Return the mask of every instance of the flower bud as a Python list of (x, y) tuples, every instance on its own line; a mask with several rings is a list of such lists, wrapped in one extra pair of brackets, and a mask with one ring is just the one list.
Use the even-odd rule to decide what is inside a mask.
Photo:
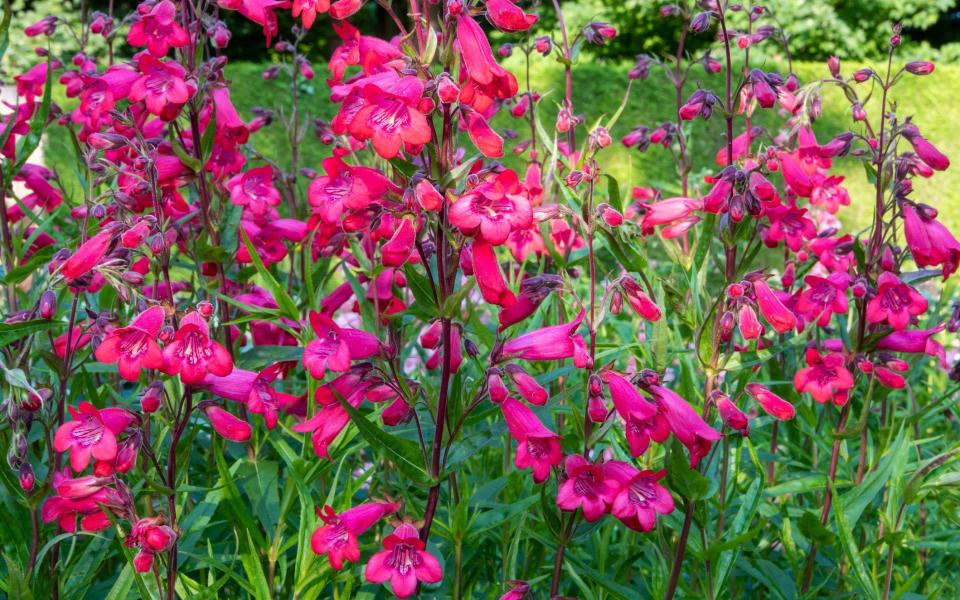
[(44, 319), (50, 319), (55, 315), (57, 307), (57, 300), (56, 293), (49, 289), (44, 291), (39, 300), (38, 307), (40, 317)]
[(721, 341), (727, 342), (732, 338), (732, 334), (735, 326), (735, 317), (731, 311), (725, 311), (721, 316), (719, 324), (720, 328), (720, 337)]
[(155, 412), (159, 409), (163, 392), (163, 384), (159, 381), (153, 381), (148, 386), (141, 397), (141, 410), (146, 413), (151, 413)]
[(858, 83), (862, 83), (868, 80), (873, 76), (874, 72), (871, 68), (863, 68), (856, 71), (853, 76), (854, 81)]
[(588, 400), (588, 405), (587, 409), (590, 420), (595, 423), (600, 423), (605, 421), (609, 413), (609, 410), (602, 396), (591, 396)]
[(603, 383), (600, 377), (596, 374), (591, 374), (588, 380), (588, 391), (590, 396), (601, 396), (603, 393)]
[(716, 391), (713, 395), (713, 400), (717, 408), (722, 422), (729, 428), (739, 432), (744, 436), (748, 434), (749, 430), (749, 421), (747, 417), (730, 399), (727, 395)]
[(204, 318), (209, 318), (213, 315), (214, 309), (213, 305), (208, 301), (202, 301), (197, 304), (197, 309)]
[(690, 24), (690, 30), (696, 34), (702, 33), (708, 30), (711, 24), (713, 15), (713, 11), (703, 11), (694, 16)]
[(861, 122), (865, 121), (867, 118), (866, 112), (860, 103), (858, 101), (852, 105), (852, 117), (854, 121)]
[(867, 285), (863, 278), (860, 278), (855, 281), (851, 287), (851, 290), (854, 297), (859, 299), (865, 297), (867, 293)]
[(21, 487), (25, 492), (29, 492), (33, 490), (35, 483), (35, 477), (33, 469), (29, 462), (25, 462), (20, 468), (18, 473), (19, 483)]
[(617, 315), (621, 313), (623, 308), (623, 298), (622, 294), (619, 289), (615, 289), (612, 293), (610, 298), (609, 309), (611, 314)]
[(933, 72), (935, 68), (934, 63), (927, 61), (914, 61), (905, 65), (904, 69), (908, 72), (915, 75), (927, 75)]
[(548, 36), (541, 36), (535, 39), (535, 50), (545, 56), (549, 54), (552, 48), (552, 39)]
[(489, 369), (487, 376), (487, 383), (490, 400), (496, 404), (501, 404), (509, 395), (509, 391), (502, 379), (499, 369)]
[(502, 58), (507, 58), (511, 56), (513, 52), (513, 44), (508, 43), (504, 43), (499, 46), (497, 51), (498, 55)]
[(836, 56), (832, 56), (827, 60), (827, 64), (830, 72), (833, 77), (838, 79), (840, 76), (840, 59)]

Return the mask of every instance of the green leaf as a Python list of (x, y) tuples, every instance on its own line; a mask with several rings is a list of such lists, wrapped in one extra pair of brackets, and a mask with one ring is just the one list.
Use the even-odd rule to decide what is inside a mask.
[(798, 529), (808, 540), (821, 546), (825, 546), (832, 545), (834, 541), (834, 533), (822, 525), (818, 516), (812, 511), (806, 511), (801, 516), (798, 522)]
[(0, 21), (0, 60), (4, 56), (9, 45), (9, 30), (11, 21), (12, 11), (10, 0), (4, 0), (4, 12), (2, 21)]
[(14, 561), (12, 557), (4, 553), (4, 559), (6, 563), (7, 571), (6, 583), (7, 593), (10, 600), (33, 600), (33, 595), (29, 585), (29, 581), (18, 564)]
[(416, 481), (431, 486), (436, 485), (436, 480), (420, 464), (423, 459), (422, 453), (416, 443), (398, 437), (385, 431), (370, 421), (344, 399), (338, 395), (338, 400), (350, 417), (352, 422), (356, 425), (360, 433), (372, 446), (381, 450), (394, 461), (402, 472)]
[(847, 520), (841, 497), (836, 494), (834, 515), (841, 546), (850, 564), (860, 586), (869, 598), (877, 598), (879, 594), (872, 578), (863, 561), (860, 550)]
[(17, 323), (0, 323), (0, 347), (4, 347), (28, 335), (35, 333), (53, 329), (61, 325), (59, 321), (43, 320), (37, 320)]
[(15, 285), (20, 283), (25, 280), (36, 271), (39, 267), (48, 263), (53, 255), (55, 250), (53, 246), (46, 246), (33, 254), (27, 261), (11, 269), (3, 278), (3, 282), (8, 285)]
[(676, 492), (688, 500), (699, 500), (706, 497), (710, 487), (710, 480), (698, 471), (690, 468), (689, 461), (680, 443), (672, 438), (667, 451), (667, 478), (669, 482), (668, 488)]
[(103, 600), (126, 600), (133, 585), (135, 577), (132, 563), (127, 563), (122, 570), (108, 593)]
[(272, 598), (271, 591), (265, 576), (259, 556), (256, 551), (257, 546), (254, 543), (250, 535), (250, 531), (246, 530), (245, 535), (240, 534), (240, 544), (239, 553), (242, 565), (247, 576), (247, 580), (251, 583), (256, 591), (255, 597), (260, 598)]
[(253, 262), (259, 274), (264, 280), (268, 289), (271, 293), (276, 301), (283, 315), (291, 319), (296, 321), (300, 319), (300, 315), (295, 302), (289, 295), (284, 287), (272, 274), (264, 265), (249, 237), (245, 231), (241, 231), (244, 243)]

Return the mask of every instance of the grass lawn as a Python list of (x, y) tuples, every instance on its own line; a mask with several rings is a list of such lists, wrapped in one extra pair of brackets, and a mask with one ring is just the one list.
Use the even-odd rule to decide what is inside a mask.
[[(913, 198), (939, 208), (943, 220), (953, 231), (960, 231), (960, 138), (955, 129), (960, 121), (960, 107), (955, 100), (960, 88), (960, 65), (944, 65), (927, 77), (908, 76), (894, 91), (894, 109), (901, 118), (911, 115), (924, 134), (958, 165), (928, 180), (917, 179)], [(669, 194), (676, 193), (677, 179), (669, 152), (657, 146), (642, 154), (622, 147), (618, 140), (637, 124), (654, 125), (672, 118), (674, 101), (672, 88), (657, 70), (647, 81), (636, 81), (627, 106), (612, 133), (617, 142), (606, 150), (601, 164), (625, 187), (636, 185), (658, 186)], [(613, 114), (621, 103), (630, 66), (583, 62), (574, 68), (574, 105), (590, 124)], [(264, 64), (240, 63), (228, 66), (227, 75), (232, 81), (232, 98), (245, 119), (255, 105), (289, 112), (290, 92), (287, 80), (265, 81), (260, 77)], [(839, 160), (835, 171), (846, 176), (853, 204), (840, 215), (853, 227), (869, 223), (873, 195), (859, 160), (847, 159)], [(560, 64), (535, 56), (531, 61), (530, 84), (544, 96), (545, 124), (549, 129), (563, 90), (563, 70)], [(708, 122), (698, 121), (691, 132), (691, 151), (695, 159), (694, 175), (700, 176), (714, 170), (713, 155), (723, 144), (723, 121), (716, 116)], [(823, 115), (815, 127), (822, 141), (850, 126), (849, 107), (837, 87), (827, 87)], [(323, 78), (327, 70), (318, 66), (318, 78), (301, 89), (301, 113), (330, 120), (338, 108), (329, 102)], [(252, 139), (259, 152), (272, 157), (289, 157), (288, 133), (279, 120), (254, 135)], [(74, 179), (66, 162), (74, 153), (64, 132), (55, 128), (47, 141), (46, 160), (58, 169), (68, 187)], [(309, 133), (300, 146), (301, 166), (317, 168), (330, 150)], [(827, 74), (826, 64), (799, 63), (795, 67), (802, 83)], [(696, 66), (689, 90), (696, 85), (721, 90), (722, 76), (707, 76)], [(527, 89), (523, 56), (513, 56), (506, 65), (518, 76), (521, 90)], [(499, 129), (513, 128), (525, 133), (527, 124), (504, 114), (494, 123)], [(770, 111), (760, 111), (755, 120), (758, 124), (775, 126), (782, 121)], [(867, 108), (874, 120), (879, 102), (878, 97)], [(845, 64), (845, 73), (859, 67)]]

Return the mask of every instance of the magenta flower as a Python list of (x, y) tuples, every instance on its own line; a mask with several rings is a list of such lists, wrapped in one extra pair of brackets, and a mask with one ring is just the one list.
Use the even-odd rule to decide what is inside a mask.
[(357, 210), (365, 209), (370, 203), (380, 199), (389, 192), (398, 192), (399, 188), (379, 171), (369, 167), (348, 165), (341, 159), (341, 155), (335, 151), (334, 155), (324, 160), (323, 165), (326, 175), (316, 177), (310, 184), (308, 190), (308, 199), (310, 204), (325, 223), (337, 223), (343, 213), (344, 209)]
[(79, 278), (98, 266), (114, 241), (115, 236), (112, 228), (105, 228), (82, 244), (77, 249), (60, 267), (60, 273), (69, 281)]
[(744, 435), (749, 435), (749, 419), (731, 399), (725, 394), (717, 394), (715, 401), (722, 422), (728, 427)]
[(721, 435), (706, 423), (696, 411), (681, 397), (669, 389), (656, 385), (650, 385), (649, 389), (658, 405), (661, 413), (666, 419), (672, 432), (691, 453), (691, 467), (695, 467), (701, 457), (705, 456), (713, 442), (720, 439)]
[(536, 405), (545, 405), (548, 399), (548, 393), (531, 375), (518, 365), (510, 363), (505, 365), (504, 369), (510, 377), (518, 392), (526, 402)]
[(817, 230), (813, 221), (805, 216), (808, 210), (779, 204), (765, 209), (765, 215), (769, 221), (770, 227), (762, 231), (762, 238), (767, 247), (775, 247), (781, 240), (793, 252), (799, 252), (805, 240), (810, 240), (816, 237)]
[(912, 124), (908, 124), (903, 128), (903, 133), (914, 149), (914, 150), (921, 160), (934, 170), (943, 171), (950, 167), (950, 160), (938, 149), (923, 136), (920, 133), (918, 128)]
[(494, 57), (488, 40), (479, 24), (464, 11), (456, 17), (456, 42), (459, 47), (461, 58), (460, 80), (461, 84), (460, 102), (469, 105), (476, 111), (483, 113), (489, 109), (495, 99), (505, 99), (513, 97), (518, 91), (517, 79), (512, 74), (497, 63)]
[(508, 309), (517, 299), (509, 288), (503, 276), (498, 259), (492, 246), (478, 237), (471, 245), (471, 253), (472, 265), (476, 282), (485, 301)]
[(153, 306), (140, 313), (128, 326), (114, 329), (95, 350), (97, 360), (104, 363), (117, 363), (120, 376), (129, 381), (137, 381), (141, 369), (160, 369), (164, 364), (163, 355), (156, 341), (165, 319), (165, 309), (160, 306)]
[(190, 40), (188, 34), (176, 21), (176, 6), (169, 0), (161, 0), (131, 25), (127, 38), (128, 43), (136, 47), (146, 46), (152, 56), (159, 58), (164, 57), (171, 47), (180, 48), (187, 46)]
[(929, 211), (919, 211), (911, 204), (905, 203), (901, 206), (904, 220), (904, 233), (913, 258), (919, 268), (942, 265), (944, 279), (948, 278), (957, 268), (960, 263), (960, 244), (947, 228), (942, 225), (934, 216), (929, 216)]
[(850, 277), (846, 273), (836, 272), (825, 278), (813, 275), (809, 275), (803, 279), (807, 286), (798, 296), (795, 307), (798, 314), (802, 315), (808, 322), (815, 322), (821, 327), (827, 327), (833, 314), (846, 314), (848, 310), (848, 302), (846, 291), (850, 283)]
[(210, 403), (203, 409), (210, 422), (214, 430), (221, 436), (230, 441), (241, 442), (247, 441), (251, 437), (252, 430), (251, 426), (245, 421), (237, 417), (214, 403)]
[(303, 365), (315, 379), (322, 379), (327, 368), (339, 372), (344, 372), (349, 368), (351, 360), (362, 360), (376, 355), (380, 349), (379, 340), (371, 334), (360, 330), (349, 328), (339, 328), (328, 315), (311, 311), (309, 320), (317, 339), (310, 341), (304, 350)]
[(885, 271), (879, 276), (877, 287), (877, 294), (867, 303), (867, 320), (871, 323), (888, 323), (893, 329), (901, 331), (907, 327), (913, 317), (923, 314), (928, 308), (927, 300), (916, 290), (911, 286), (902, 282), (893, 272)]
[(57, 429), (54, 438), (54, 449), (58, 452), (70, 451), (70, 464), (74, 471), (79, 472), (84, 470), (89, 463), (91, 457), (99, 461), (113, 461), (117, 454), (117, 438), (134, 420), (134, 416), (124, 409), (113, 407), (98, 409), (88, 402), (81, 402), (77, 408), (67, 407), (74, 420), (66, 422)]
[(527, 14), (519, 7), (509, 0), (487, 0), (486, 5), (486, 12), (488, 20), (496, 27), (500, 30), (508, 33), (512, 33), (529, 30), (537, 21), (538, 17), (534, 14)]
[(151, 114), (157, 115), (166, 120), (171, 120), (176, 117), (180, 107), (193, 95), (194, 91), (185, 81), (186, 71), (181, 65), (173, 60), (162, 62), (150, 55), (140, 55), (138, 62), (138, 69), (142, 75), (130, 86), (129, 99), (134, 102), (143, 101)]
[(566, 479), (558, 487), (557, 504), (562, 510), (571, 511), (582, 508), (585, 519), (589, 522), (596, 521), (605, 514), (608, 499), (612, 498), (618, 487), (616, 481), (608, 478), (602, 466), (590, 463), (582, 456), (577, 454), (567, 456), (565, 464)]
[(368, 502), (352, 508), (338, 515), (329, 505), (317, 511), (318, 516), (323, 520), (324, 524), (316, 529), (311, 537), (311, 547), (317, 555), (326, 555), (332, 569), (341, 570), (345, 561), (355, 562), (360, 559), (359, 548), (357, 538), (385, 516), (396, 512), (400, 507), (398, 503), (382, 502)]
[(703, 201), (682, 197), (675, 197), (653, 203), (638, 203), (646, 211), (641, 222), (642, 232), (646, 235), (653, 234), (655, 226), (666, 225), (685, 219), (696, 211), (703, 209)]
[(558, 465), (562, 459), (562, 452), (560, 446), (560, 437), (544, 425), (529, 408), (514, 398), (507, 397), (500, 404), (510, 434), (518, 443), (517, 452), (514, 458), (514, 464), (519, 469), (532, 468), (535, 483), (541, 483), (549, 477), (551, 467)]
[(369, 559), (364, 572), (365, 578), (372, 583), (381, 583), (389, 581), (394, 595), (400, 598), (410, 597), (416, 590), (417, 582), (436, 583), (442, 579), (442, 569), (438, 560), (425, 550), (426, 545), (419, 537), (417, 529), (411, 524), (403, 523), (383, 540), (384, 551), (375, 554)]
[(941, 364), (945, 365), (945, 348), (932, 337), (945, 329), (945, 324), (941, 324), (935, 328), (923, 330), (910, 330), (896, 331), (879, 340), (876, 349), (881, 350), (912, 353), (925, 353), (932, 356), (938, 356)]
[(415, 241), (416, 233), (410, 218), (400, 218), (392, 236), (381, 248), (382, 263), (384, 266), (395, 267), (402, 266), (410, 258)]
[(526, 190), (520, 182), (516, 172), (511, 169), (507, 169), (475, 186), (465, 193), (448, 208), (450, 222), (458, 227), (467, 235), (472, 235), (493, 245), (499, 245), (505, 243), (512, 231), (529, 228), (532, 223), (532, 208), (528, 199)]
[(639, 471), (628, 463), (614, 460), (603, 463), (602, 468), (608, 480), (616, 481), (620, 487), (613, 495), (611, 506), (611, 513), (632, 529), (644, 532), (651, 531), (655, 526), (657, 514), (671, 514), (675, 507), (673, 498), (667, 489), (658, 483), (666, 474), (665, 469), (656, 472), (649, 470)]
[(784, 305), (777, 296), (769, 287), (764, 280), (759, 278), (753, 281), (753, 287), (759, 309), (769, 324), (779, 333), (787, 333), (796, 327), (797, 322), (796, 317), (793, 312)]
[(354, 408), (359, 408), (372, 384), (363, 380), (366, 369), (354, 368), (325, 385), (318, 388), (315, 394), (315, 400), (324, 406), (313, 417), (292, 427), (293, 431), (300, 433), (311, 433), (311, 441), (316, 456), (333, 460), (329, 453), (329, 447), (350, 421), (349, 415), (340, 403), (338, 398), (342, 398)]
[(745, 303), (739, 307), (738, 314), (738, 328), (744, 340), (753, 340), (759, 338), (763, 331), (763, 326), (760, 322), (753, 307)]
[(163, 348), (164, 365), (160, 370), (169, 375), (179, 374), (182, 382), (186, 384), (200, 384), (208, 373), (223, 377), (233, 370), (233, 361), (228, 351), (221, 345), (210, 338), (209, 326), (199, 311), (191, 311), (180, 320), (180, 326), (171, 342)]
[(795, 415), (795, 411), (794, 406), (761, 384), (751, 383), (746, 386), (746, 391), (761, 407), (767, 414), (779, 420), (791, 420)]
[[(405, 146), (409, 149), (418, 148), (431, 140), (431, 129), (425, 114), (420, 109), (423, 90), (423, 81), (413, 76), (400, 77), (390, 72), (380, 75), (375, 75), (342, 87), (349, 92), (337, 117), (333, 122), (334, 131), (341, 133), (348, 132), (360, 141), (372, 140), (375, 151), (385, 159), (395, 158)], [(334, 98), (339, 97), (338, 86), (334, 88)]]
[(585, 366), (589, 359), (583, 339), (576, 332), (585, 317), (585, 311), (581, 311), (575, 319), (569, 323), (560, 325), (546, 327), (529, 332), (509, 341), (504, 344), (499, 359), (517, 358), (527, 360), (561, 360), (573, 357), (575, 365), (579, 368)]
[(273, 184), (274, 174), (273, 167), (268, 164), (262, 167), (251, 169), (228, 180), (225, 186), (230, 195), (230, 201), (234, 204), (248, 208), (255, 217), (263, 217), (267, 212), (269, 207), (276, 207), (281, 201), (279, 192)]
[(647, 401), (633, 385), (625, 378), (615, 372), (607, 370), (602, 372), (600, 376), (607, 385), (615, 409), (624, 422), (625, 426), (625, 434), (632, 456), (636, 457), (642, 455), (648, 448), (650, 439), (660, 443), (668, 438), (670, 431), (668, 423), (664, 417), (658, 413), (657, 406)]
[(806, 350), (806, 361), (808, 366), (799, 370), (794, 377), (794, 387), (800, 393), (809, 392), (817, 402), (824, 403), (831, 400), (837, 405), (842, 405), (847, 402), (849, 393), (854, 384), (853, 376), (845, 366), (845, 357), (839, 353), (832, 353), (822, 356), (815, 348), (811, 347)]
[(649, 321), (658, 321), (662, 316), (662, 311), (644, 291), (638, 283), (631, 277), (624, 277), (621, 281), (620, 285), (632, 309), (643, 318)]

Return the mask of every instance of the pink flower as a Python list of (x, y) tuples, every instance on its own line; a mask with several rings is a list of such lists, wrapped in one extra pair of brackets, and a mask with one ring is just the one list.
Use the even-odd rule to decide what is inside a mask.
[(111, 228), (105, 228), (82, 244), (62, 265), (60, 269), (61, 274), (70, 282), (84, 275), (97, 266), (108, 251), (115, 237), (114, 232)]
[(338, 223), (345, 209), (362, 210), (389, 192), (398, 192), (399, 188), (379, 171), (369, 167), (347, 165), (342, 159), (340, 153), (335, 151), (334, 155), (324, 160), (323, 165), (326, 175), (316, 177), (310, 184), (308, 190), (309, 203), (325, 223)]
[(810, 322), (815, 322), (821, 327), (827, 327), (833, 314), (846, 314), (848, 310), (848, 302), (846, 291), (850, 282), (850, 276), (843, 272), (831, 273), (827, 278), (811, 275), (805, 276), (804, 281), (808, 287), (801, 292), (797, 299), (795, 307), (797, 312)]
[(194, 91), (185, 81), (186, 71), (182, 66), (173, 60), (162, 62), (150, 55), (143, 55), (139, 58), (138, 66), (141, 76), (130, 87), (129, 99), (134, 102), (144, 101), (148, 111), (152, 114), (160, 116), (165, 120), (172, 120), (179, 111), (180, 107), (193, 95)]
[(478, 237), (471, 246), (472, 265), (475, 278), (485, 301), (492, 304), (504, 307), (512, 306), (516, 298), (506, 283), (493, 247)]
[(472, 142), (483, 155), (488, 158), (499, 158), (503, 156), (503, 140), (490, 126), (486, 119), (479, 113), (473, 110), (465, 109), (466, 119), (466, 126), (468, 134)]
[(661, 413), (666, 419), (672, 432), (688, 449), (691, 455), (691, 467), (695, 467), (701, 457), (706, 455), (713, 441), (720, 439), (721, 435), (704, 421), (696, 411), (681, 397), (669, 389), (656, 385), (650, 385), (649, 389), (658, 405)]
[(311, 537), (311, 547), (317, 555), (326, 555), (332, 569), (341, 570), (345, 560), (353, 562), (360, 560), (359, 548), (357, 538), (385, 516), (396, 512), (400, 507), (398, 503), (384, 502), (368, 502), (352, 508), (338, 515), (329, 505), (316, 512), (325, 524), (316, 529)]
[(719, 414), (723, 423), (728, 427), (739, 432), (743, 435), (749, 435), (749, 419), (726, 394), (718, 394), (715, 401)]
[(640, 206), (646, 210), (641, 223), (642, 232), (646, 235), (652, 234), (655, 226), (665, 225), (685, 219), (694, 212), (703, 209), (703, 201), (682, 197), (676, 197), (653, 203), (639, 203)]
[(415, 241), (416, 234), (414, 227), (409, 218), (401, 218), (392, 236), (381, 248), (382, 264), (385, 266), (398, 267), (404, 264), (410, 257)]
[(791, 404), (761, 384), (751, 383), (746, 386), (746, 390), (751, 397), (759, 404), (767, 414), (779, 420), (788, 420), (793, 418), (795, 414), (795, 410), (792, 404)]
[(466, 234), (480, 238), (493, 245), (503, 244), (507, 239), (511, 231), (530, 227), (532, 223), (532, 208), (527, 197), (526, 191), (514, 170), (507, 169), (493, 177), (488, 179), (475, 186), (465, 193), (448, 208), (450, 222), (458, 227)]
[(656, 472), (649, 470), (639, 471), (630, 464), (620, 461), (608, 461), (601, 466), (608, 480), (615, 480), (619, 485), (619, 489), (613, 495), (611, 513), (629, 527), (638, 531), (648, 532), (654, 528), (657, 514), (671, 514), (675, 507), (673, 499), (668, 490), (657, 482), (666, 475), (665, 469)]
[(842, 405), (847, 402), (849, 393), (854, 384), (853, 376), (845, 366), (845, 359), (843, 355), (838, 353), (832, 353), (822, 356), (816, 349), (811, 347), (806, 350), (806, 361), (808, 366), (799, 370), (794, 377), (794, 387), (800, 393), (809, 392), (817, 402), (824, 403), (831, 400), (838, 405)]
[(512, 363), (505, 365), (504, 368), (521, 396), (529, 403), (542, 406), (545, 405), (548, 399), (548, 393), (534, 378), (521, 367)]
[(765, 214), (770, 224), (769, 228), (761, 232), (764, 243), (769, 247), (775, 247), (782, 240), (792, 252), (799, 252), (805, 240), (810, 240), (816, 237), (817, 230), (813, 221), (805, 216), (808, 210), (782, 205), (776, 205), (766, 209)]
[(237, 442), (247, 441), (250, 437), (252, 432), (251, 426), (246, 422), (227, 411), (216, 404), (210, 403), (203, 410), (210, 421), (213, 428), (217, 433), (226, 439)]
[(573, 357), (575, 364), (585, 365), (590, 356), (585, 356), (585, 344), (583, 340), (576, 332), (583, 320), (585, 312), (581, 311), (575, 319), (569, 323), (560, 325), (546, 327), (524, 334), (505, 343), (499, 359), (519, 358), (526, 360), (561, 360)]
[(632, 309), (643, 318), (649, 321), (658, 321), (662, 316), (662, 312), (649, 296), (645, 293), (639, 284), (632, 277), (624, 277), (621, 281), (620, 285)]
[(425, 544), (419, 537), (417, 529), (408, 523), (403, 523), (383, 540), (384, 551), (373, 555), (369, 560), (364, 571), (365, 578), (372, 583), (382, 583), (389, 580), (394, 594), (400, 598), (410, 597), (416, 590), (417, 582), (436, 583), (442, 579), (442, 568), (434, 556), (425, 551)]
[[(384, 76), (370, 76), (355, 84), (333, 124), (335, 132), (346, 130), (360, 141), (371, 140), (377, 153), (385, 159), (395, 158), (404, 146), (411, 150), (429, 142), (431, 138), (431, 128), (425, 115), (420, 109), (423, 90), (423, 81), (413, 76), (397, 77), (389, 73)], [(333, 91), (336, 98), (336, 86)]]
[(292, 0), (292, 16), (295, 18), (300, 17), (304, 28), (310, 29), (315, 20), (317, 15), (328, 12), (330, 5), (330, 0)]
[(544, 425), (529, 408), (514, 398), (507, 397), (500, 404), (510, 434), (518, 443), (514, 464), (519, 469), (532, 468), (535, 483), (541, 483), (548, 478), (551, 467), (559, 464), (562, 458), (562, 452), (560, 446), (560, 437)]
[(176, 21), (176, 6), (169, 0), (162, 0), (153, 6), (151, 10), (131, 25), (127, 38), (128, 43), (136, 47), (147, 47), (151, 55), (158, 58), (165, 56), (171, 47), (180, 48), (187, 46), (190, 40), (188, 34)]
[(960, 263), (960, 242), (934, 217), (929, 216), (929, 211), (918, 212), (911, 204), (905, 203), (901, 206), (904, 220), (904, 233), (913, 258), (919, 268), (942, 265), (944, 279), (948, 278), (957, 268)]
[(262, 167), (251, 169), (228, 180), (225, 185), (230, 194), (230, 201), (234, 204), (245, 207), (256, 217), (262, 217), (267, 213), (268, 207), (276, 207), (281, 201), (279, 192), (273, 184), (274, 172), (272, 166), (268, 165)]
[(303, 360), (304, 366), (315, 379), (322, 379), (327, 368), (339, 372), (346, 371), (350, 366), (351, 360), (362, 360), (376, 355), (380, 348), (379, 340), (374, 336), (364, 331), (350, 328), (340, 328), (327, 315), (311, 311), (309, 320), (317, 339), (310, 341), (305, 348)]
[(625, 423), (625, 434), (632, 456), (636, 457), (642, 455), (648, 448), (650, 439), (660, 443), (668, 438), (670, 431), (668, 423), (664, 417), (658, 413), (657, 406), (647, 401), (627, 379), (612, 371), (607, 370), (601, 373), (601, 377), (607, 385), (615, 409)]
[(463, 11), (457, 18), (456, 42), (459, 47), (461, 57), (460, 80), (461, 84), (460, 102), (481, 113), (486, 113), (495, 100), (512, 98), (518, 91), (517, 79), (510, 72), (497, 64), (488, 41), (483, 31), (475, 21)]
[(522, 9), (509, 0), (487, 0), (486, 5), (486, 12), (488, 20), (496, 27), (502, 31), (509, 33), (513, 33), (528, 30), (537, 22), (538, 18), (536, 14), (525, 14)]
[(795, 328), (797, 324), (796, 317), (791, 310), (787, 308), (773, 292), (762, 278), (753, 281), (753, 287), (759, 309), (769, 324), (779, 333), (786, 333)]
[(70, 451), (70, 463), (74, 471), (79, 472), (84, 470), (89, 463), (91, 457), (100, 461), (113, 461), (117, 453), (117, 436), (127, 428), (134, 420), (134, 416), (123, 409), (114, 407), (98, 409), (88, 402), (81, 402), (77, 408), (67, 407), (74, 420), (65, 423), (58, 428), (54, 437), (54, 449), (58, 452)]
[(168, 375), (179, 374), (182, 382), (186, 384), (200, 384), (207, 373), (220, 376), (228, 375), (233, 370), (233, 362), (229, 352), (221, 345), (211, 339), (207, 322), (199, 312), (193, 311), (184, 316), (173, 340), (163, 348), (164, 364), (161, 370)]
[(935, 170), (940, 171), (946, 170), (950, 165), (949, 159), (938, 149), (924, 137), (920, 133), (918, 128), (914, 124), (909, 124), (903, 128), (904, 135), (914, 148), (914, 150), (923, 162)]
[(880, 276), (878, 280), (876, 295), (867, 303), (867, 320), (871, 323), (881, 323), (886, 322), (894, 329), (899, 331), (905, 329), (910, 322), (912, 317), (923, 314), (928, 308), (927, 300), (911, 286), (904, 283), (894, 274), (885, 270)]
[(618, 487), (616, 481), (608, 478), (601, 466), (589, 463), (584, 457), (578, 454), (566, 456), (565, 463), (566, 479), (559, 485), (557, 497), (557, 504), (562, 510), (571, 511), (582, 508), (585, 519), (589, 522), (597, 521), (606, 511), (607, 499), (612, 497)]
[(97, 360), (104, 363), (117, 363), (120, 376), (129, 381), (137, 381), (141, 369), (160, 369), (164, 363), (163, 355), (156, 341), (165, 319), (165, 309), (160, 306), (153, 306), (140, 313), (128, 326), (114, 329), (95, 350)]
[(363, 380), (366, 371), (358, 369), (349, 371), (316, 390), (315, 399), (324, 405), (313, 417), (294, 426), (292, 430), (299, 433), (311, 432), (311, 440), (314, 451), (318, 457), (332, 460), (329, 451), (329, 447), (350, 421), (349, 415), (340, 403), (338, 398), (342, 398), (353, 407), (357, 408), (362, 404), (365, 394), (372, 384)]
[(925, 353), (929, 355), (939, 357), (941, 365), (945, 364), (945, 348), (932, 337), (945, 328), (945, 324), (941, 324), (934, 329), (896, 331), (879, 340), (876, 349), (912, 353)]
[(759, 338), (763, 331), (763, 327), (758, 319), (755, 311), (752, 306), (745, 303), (739, 307), (738, 314), (738, 328), (744, 340), (751, 340)]

